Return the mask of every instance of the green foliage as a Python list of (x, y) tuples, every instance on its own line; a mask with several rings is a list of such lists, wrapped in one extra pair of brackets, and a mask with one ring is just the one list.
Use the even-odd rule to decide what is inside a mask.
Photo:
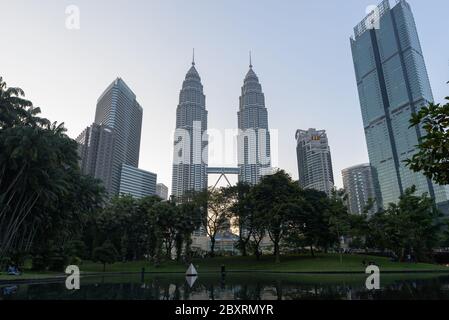
[(216, 238), (219, 233), (227, 230), (230, 225), (230, 210), (232, 203), (229, 198), (229, 191), (225, 188), (219, 188), (217, 189), (211, 189), (207, 191), (207, 213), (203, 220), (204, 224), (203, 226), (210, 240), (211, 244), (211, 251), (210, 253), (213, 258), (215, 252), (215, 246)]
[(432, 250), (440, 245), (443, 234), (444, 226), (448, 222), (437, 209), (432, 199), (425, 194), (421, 196), (415, 196), (416, 188), (414, 187), (406, 190), (403, 196), (401, 196), (398, 204), (390, 204), (386, 211), (381, 211), (370, 217), (365, 215), (351, 217), (351, 223), (350, 234), (355, 240), (354, 246), (359, 242), (361, 248), (368, 250), (368, 248), (377, 249), (384, 251), (391, 251), (400, 260), (404, 260), (406, 256), (410, 254), (418, 260), (422, 261), (426, 261), (432, 258)]
[(231, 203), (230, 212), (234, 218), (234, 225), (232, 225), (238, 229), (239, 240), (235, 247), (240, 250), (243, 256), (246, 256), (249, 243), (255, 231), (256, 224), (255, 221), (255, 204), (254, 199), (251, 195), (251, 187), (248, 183), (240, 182), (238, 184), (227, 189), (226, 193), (228, 198)]
[(93, 261), (102, 263), (104, 267), (103, 271), (105, 271), (105, 268), (106, 264), (112, 264), (117, 261), (118, 257), (119, 257), (118, 253), (116, 249), (111, 241), (105, 241), (102, 246), (95, 248), (93, 252)]
[(63, 124), (51, 123), (49, 120), (37, 117), (41, 109), (33, 107), (30, 101), (23, 99), (24, 93), (20, 88), (8, 88), (0, 77), (0, 151), (0, 211), (0, 259), (11, 252), (19, 251), (23, 253), (36, 251), (53, 241), (62, 244), (79, 236), (86, 221), (86, 216), (93, 214), (102, 204), (103, 190), (98, 181), (81, 175), (78, 166), (77, 143), (66, 135)]
[[(426, 176), (441, 185), (445, 185), (449, 184), (449, 102), (444, 105), (431, 103), (427, 106), (422, 108), (417, 113), (413, 115), (410, 121), (412, 127), (419, 126), (426, 134), (420, 139), (418, 147), (420, 151), (410, 159), (406, 161), (407, 165), (413, 170), (417, 172), (421, 172)], [(445, 99), (449, 101), (449, 96)]]
[(274, 254), (276, 258), (276, 262), (280, 262), (280, 243), (292, 227), (293, 223), (297, 216), (301, 215), (304, 209), (304, 201), (300, 193), (299, 185), (293, 181), (285, 171), (281, 170), (272, 175), (268, 175), (263, 177), (260, 183), (256, 185), (252, 191), (252, 196), (254, 199), (256, 216), (257, 214), (259, 222), (265, 221), (264, 224), (265, 229), (274, 245)]

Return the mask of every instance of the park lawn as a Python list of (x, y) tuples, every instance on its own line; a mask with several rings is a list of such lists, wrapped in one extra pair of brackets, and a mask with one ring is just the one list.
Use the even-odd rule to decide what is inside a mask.
[[(449, 267), (434, 264), (416, 263), (406, 263), (392, 262), (387, 258), (362, 255), (343, 255), (341, 263), (339, 254), (317, 254), (315, 258), (308, 255), (300, 255), (282, 256), (280, 264), (275, 264), (273, 256), (263, 256), (259, 262), (253, 257), (220, 257), (199, 259), (195, 259), (193, 262), (199, 273), (204, 272), (220, 272), (222, 264), (224, 265), (227, 271), (258, 271), (281, 272), (364, 272), (365, 268), (361, 261), (373, 261), (379, 266), (381, 271), (394, 271), (398, 272), (417, 271), (447, 271), (449, 274)], [(106, 272), (140, 272), (144, 266), (146, 272), (186, 272), (187, 265), (177, 263), (172, 261), (162, 263), (160, 267), (156, 268), (147, 261), (136, 261), (132, 262), (119, 262), (106, 266)], [(81, 272), (103, 272), (103, 264), (86, 261), (80, 266)]]
[[(276, 264), (273, 256), (263, 256), (258, 262), (254, 256), (244, 257), (220, 257), (199, 259), (195, 259), (193, 262), (199, 273), (219, 273), (223, 264), (227, 271), (242, 272), (254, 271), (263, 272), (295, 272), (314, 273), (337, 272), (353, 272), (364, 273), (365, 269), (361, 261), (373, 261), (379, 266), (381, 272), (389, 271), (402, 272), (407, 272), (411, 271), (418, 272), (446, 271), (449, 275), (449, 267), (434, 264), (414, 263), (406, 263), (392, 262), (387, 258), (362, 255), (343, 255), (341, 263), (339, 254), (317, 254), (314, 258), (309, 255), (298, 255), (282, 256), (280, 264)], [(141, 272), (144, 267), (146, 272), (165, 273), (184, 273), (188, 267), (184, 264), (171, 261), (162, 263), (160, 267), (156, 268), (147, 261), (133, 261), (131, 262), (120, 262), (106, 265), (106, 273), (134, 273)], [(25, 269), (21, 276), (9, 276), (4, 273), (0, 273), (0, 281), (11, 280), (36, 280), (63, 276), (64, 274), (56, 272), (36, 272)], [(103, 266), (101, 263), (96, 263), (89, 261), (84, 261), (79, 265), (81, 273), (103, 273)]]
[(64, 276), (64, 274), (59, 272), (40, 272), (23, 270), (25, 271), (19, 276), (14, 276), (8, 275), (5, 273), (0, 273), (0, 281), (4, 281), (13, 280), (11, 281), (20, 280), (37, 280), (41, 279), (52, 278), (60, 276)]

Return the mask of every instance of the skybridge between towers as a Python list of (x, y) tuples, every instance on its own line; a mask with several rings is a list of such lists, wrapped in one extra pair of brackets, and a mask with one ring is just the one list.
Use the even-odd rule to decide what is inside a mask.
[(230, 175), (239, 175), (240, 173), (240, 168), (236, 167), (207, 167), (207, 174), (209, 175), (214, 174), (219, 176), (212, 189), (215, 189), (218, 184), (222, 178), (224, 178), (230, 187), (232, 185), (231, 184), (227, 176)]

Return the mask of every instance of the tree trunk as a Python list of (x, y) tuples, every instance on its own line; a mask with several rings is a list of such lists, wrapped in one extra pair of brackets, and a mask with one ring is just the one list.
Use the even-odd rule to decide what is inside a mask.
[(315, 257), (314, 250), (313, 249), (313, 245), (310, 245), (310, 250), (312, 258), (313, 257)]
[(242, 240), (240, 241), (241, 243), (242, 256), (247, 256), (247, 251), (246, 246), (247, 246), (245, 242), (245, 241)]
[(279, 242), (277, 241), (275, 242), (274, 243), (274, 249), (275, 259), (275, 263), (280, 263), (280, 257), (279, 246)]
[(191, 244), (192, 242), (191, 237), (189, 234), (185, 242), (185, 252), (186, 262), (190, 262), (191, 258)]
[(103, 272), (105, 272), (106, 268), (106, 263), (103, 263)]
[(211, 253), (210, 251), (211, 257), (214, 257), (215, 245), (215, 238), (211, 238)]

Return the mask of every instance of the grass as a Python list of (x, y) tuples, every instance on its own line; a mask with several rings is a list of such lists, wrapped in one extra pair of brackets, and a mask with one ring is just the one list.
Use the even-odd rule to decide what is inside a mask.
[(40, 272), (32, 271), (28, 272), (26, 269), (25, 272), (22, 274), (18, 276), (14, 276), (8, 275), (5, 273), (0, 273), (0, 281), (9, 280), (37, 280), (41, 279), (52, 278), (56, 276), (63, 276), (63, 273), (53, 272)]
[[(195, 259), (193, 262), (199, 273), (220, 272), (222, 264), (226, 267), (226, 271), (293, 272), (315, 273), (324, 272), (354, 272), (363, 273), (365, 269), (361, 261), (374, 261), (380, 268), (381, 272), (389, 272), (393, 271), (398, 272), (420, 272), (447, 271), (449, 275), (449, 267), (434, 264), (416, 263), (407, 263), (391, 262), (388, 258), (359, 255), (343, 255), (342, 264), (340, 261), (340, 256), (336, 254), (317, 254), (315, 258), (308, 255), (300, 255), (282, 256), (280, 264), (275, 264), (273, 256), (263, 256), (259, 262), (253, 257), (220, 257), (200, 259)], [(171, 261), (162, 263), (160, 267), (157, 268), (147, 261), (135, 261), (131, 262), (119, 262), (112, 264), (106, 266), (106, 273), (117, 272), (140, 272), (144, 266), (146, 272), (158, 272), (162, 273), (173, 272), (183, 273), (188, 269), (186, 265)], [(27, 272), (26, 269), (23, 275), (15, 277), (0, 273), (0, 280), (13, 280), (42, 279), (60, 275), (62, 273), (50, 272)], [(82, 273), (103, 273), (103, 264), (85, 261), (79, 266)]]
[[(381, 271), (396, 271), (400, 272), (415, 271), (449, 271), (448, 267), (433, 264), (417, 263), (407, 263), (391, 262), (388, 258), (367, 256), (363, 255), (343, 255), (342, 264), (340, 261), (340, 256), (335, 254), (318, 254), (314, 258), (309, 255), (295, 255), (282, 257), (279, 264), (274, 263), (274, 258), (271, 256), (263, 256), (259, 262), (253, 257), (220, 257), (201, 259), (195, 259), (193, 262), (199, 273), (204, 272), (220, 272), (221, 266), (224, 265), (227, 271), (261, 271), (284, 272), (364, 272), (365, 268), (362, 263), (363, 260), (368, 261), (374, 261), (380, 267)], [(106, 266), (106, 272), (140, 272), (143, 266), (147, 272), (186, 272), (187, 265), (177, 263), (172, 261), (163, 263), (160, 267), (156, 268), (148, 262), (144, 261), (133, 261), (135, 262), (117, 263)], [(86, 272), (103, 272), (103, 267), (100, 263), (84, 262), (80, 267), (81, 271)]]

